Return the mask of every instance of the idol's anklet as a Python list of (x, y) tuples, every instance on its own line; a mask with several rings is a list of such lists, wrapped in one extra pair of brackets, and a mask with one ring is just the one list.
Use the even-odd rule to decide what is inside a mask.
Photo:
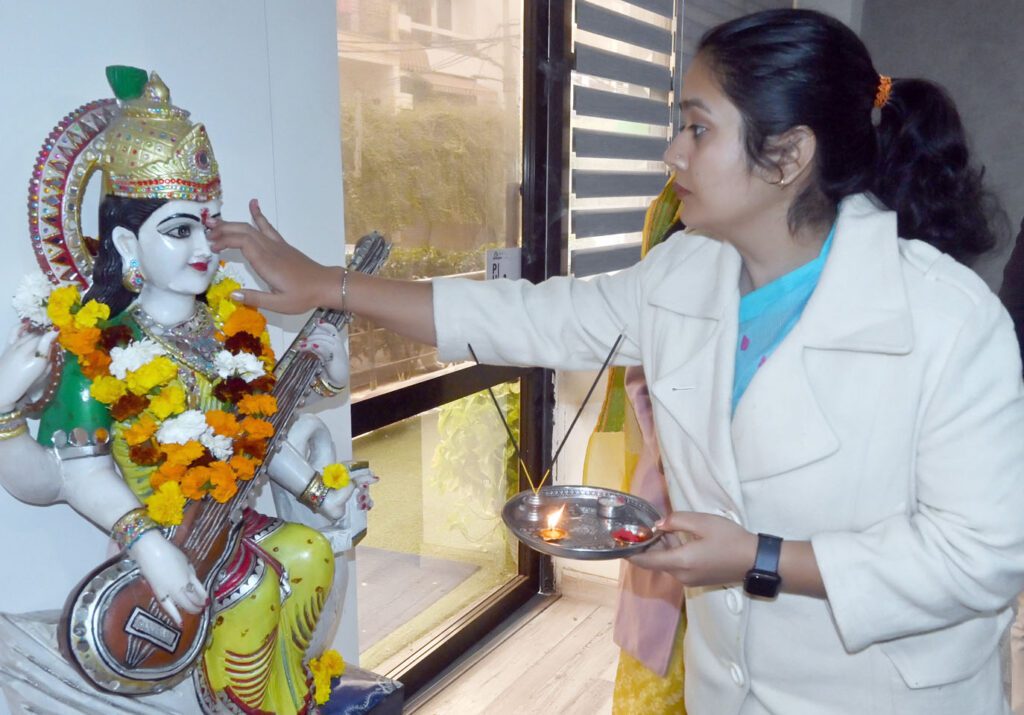
[(142, 507), (131, 510), (117, 520), (111, 530), (111, 538), (123, 549), (128, 549), (145, 533), (151, 530), (159, 528), (158, 524), (149, 516), (146, 508)]

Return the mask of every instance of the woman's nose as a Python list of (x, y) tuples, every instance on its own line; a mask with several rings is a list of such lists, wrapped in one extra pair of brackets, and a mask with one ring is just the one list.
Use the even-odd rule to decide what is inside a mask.
[(681, 135), (677, 135), (670, 143), (664, 152), (662, 158), (663, 162), (673, 171), (686, 171), (688, 160), (685, 152), (685, 148), (681, 139)]

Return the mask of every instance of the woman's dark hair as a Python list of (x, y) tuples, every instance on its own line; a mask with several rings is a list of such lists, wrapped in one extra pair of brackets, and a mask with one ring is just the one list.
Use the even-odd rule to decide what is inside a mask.
[(830, 16), (810, 10), (770, 10), (742, 17), (711, 29), (700, 41), (698, 53), (743, 118), (745, 149), (752, 166), (777, 171), (779, 149), (772, 139), (797, 126), (806, 126), (815, 134), (816, 150), (813, 179), (790, 207), (789, 222), (794, 230), (804, 225), (827, 224), (834, 220), (839, 201), (851, 194), (869, 191), (898, 215), (899, 235), (922, 240), (966, 263), (996, 245), (994, 222), (1000, 213), (996, 200), (982, 188), (982, 170), (971, 167), (964, 129), (953, 102), (940, 86), (920, 79), (894, 79), (888, 102), (881, 108), (877, 129), (872, 121), (873, 106), (880, 78), (863, 43), (852, 30)]
[(112, 235), (115, 228), (119, 226), (126, 228), (137, 235), (140, 228), (153, 213), (168, 201), (164, 199), (133, 199), (107, 195), (101, 201), (99, 209), (99, 222), (100, 244), (92, 275), (92, 285), (83, 298), (84, 302), (93, 299), (102, 302), (109, 306), (112, 316), (119, 314), (132, 303), (136, 295), (122, 286), (123, 265), (120, 255), (113, 244)]

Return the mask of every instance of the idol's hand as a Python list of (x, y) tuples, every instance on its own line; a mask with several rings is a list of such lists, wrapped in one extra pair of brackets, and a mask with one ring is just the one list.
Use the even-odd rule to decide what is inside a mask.
[(208, 603), (208, 595), (186, 556), (157, 530), (150, 530), (142, 535), (129, 549), (129, 554), (136, 562), (164, 611), (181, 627), (182, 621), (179, 608), (191, 613), (199, 613)]
[(691, 512), (673, 512), (659, 524), (658, 528), (668, 533), (649, 549), (629, 559), (631, 564), (645, 569), (666, 571), (687, 586), (712, 586), (739, 583), (754, 563), (757, 545), (757, 537), (729, 519), (711, 514)]
[(353, 482), (356, 486), (357, 491), (356, 498), (357, 505), (361, 510), (368, 511), (375, 505), (369, 493), (369, 487), (379, 481), (379, 478), (372, 474), (368, 473), (353, 478)]
[(301, 351), (312, 353), (320, 359), (323, 365), (323, 375), (331, 385), (339, 387), (347, 386), (349, 377), (349, 358), (345, 342), (338, 330), (331, 323), (321, 322), (299, 346)]
[(324, 297), (340, 291), (342, 269), (321, 265), (287, 243), (261, 212), (257, 201), (253, 198), (249, 205), (252, 223), (218, 221), (206, 235), (213, 250), (218, 253), (231, 248), (239, 250), (255, 271), (270, 287), (270, 292), (247, 289), (241, 291), (240, 299), (249, 305), (288, 314), (302, 313), (324, 304)]
[(15, 404), (27, 394), (30, 388), (44, 376), (48, 368), (48, 355), (52, 344), (57, 335), (54, 330), (43, 334), (33, 333), (22, 334), (19, 328), (14, 333), (8, 346), (0, 356), (0, 412), (8, 412), (14, 408)]

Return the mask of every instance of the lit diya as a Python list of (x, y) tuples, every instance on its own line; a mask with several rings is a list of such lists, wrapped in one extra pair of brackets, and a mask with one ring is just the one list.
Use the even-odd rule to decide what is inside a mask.
[(557, 526), (565, 509), (565, 503), (557, 512), (553, 512), (547, 516), (547, 528), (539, 529), (537, 533), (543, 540), (549, 542), (558, 541), (565, 538), (568, 533), (566, 530)]

